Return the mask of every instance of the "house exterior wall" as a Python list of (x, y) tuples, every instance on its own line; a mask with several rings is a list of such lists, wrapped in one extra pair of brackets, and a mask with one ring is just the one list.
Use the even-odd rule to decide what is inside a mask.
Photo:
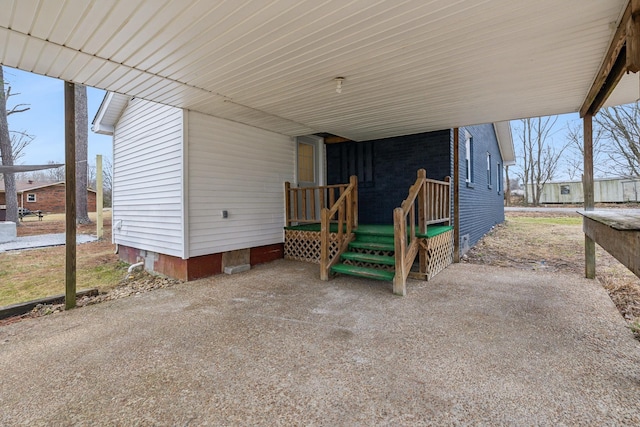
[[(22, 193), (18, 193), (18, 206), (26, 208), (32, 211), (39, 210), (45, 213), (65, 213), (65, 188), (64, 184), (58, 184), (31, 190), (26, 190)], [(96, 212), (96, 193), (92, 191), (87, 190), (87, 200), (88, 212)], [(0, 195), (0, 205), (5, 205), (5, 194), (3, 191)], [(35, 194), (35, 202), (28, 202), (28, 194)]]
[(184, 240), (183, 189), (183, 110), (137, 99), (130, 101), (115, 128), (114, 135), (113, 219), (113, 242), (121, 245), (183, 258), (185, 253)]
[[(451, 174), (451, 139), (449, 130), (438, 131), (371, 141), (330, 144), (326, 147), (327, 176), (328, 184), (347, 183), (351, 174), (359, 175), (358, 195), (359, 201), (359, 222), (366, 224), (393, 224), (393, 210), (400, 205), (408, 193), (410, 186), (415, 182), (418, 169), (422, 168), (426, 169), (428, 178), (442, 180)], [(372, 156), (370, 164), (360, 159), (363, 155)], [(372, 167), (372, 173), (356, 173), (363, 169), (367, 170)]]
[[(188, 112), (188, 167), (189, 257), (241, 249), (283, 244), (284, 238), (283, 228), (285, 220), (284, 203), (284, 181), (293, 181), (295, 165), (295, 144), (292, 138), (246, 125), (194, 112)], [(222, 217), (221, 211), (229, 213), (227, 218)]]
[[(372, 157), (373, 179), (367, 182), (366, 175), (359, 174), (359, 222), (365, 224), (389, 224), (393, 222), (393, 209), (399, 206), (407, 195), (410, 186), (415, 182), (417, 170), (424, 167), (429, 178), (442, 180), (447, 176), (453, 176), (453, 130), (446, 130), (364, 142), (352, 142), (326, 145), (328, 184), (347, 183), (350, 171), (359, 171), (367, 162), (359, 158), (369, 154), (369, 148), (352, 148), (362, 144), (370, 146)], [(460, 186), (460, 222), (461, 248), (472, 246), (495, 225), (504, 221), (504, 208), (502, 183), (498, 192), (498, 163), (501, 168), (503, 164), (493, 124), (461, 128), (459, 141), (461, 181)], [(468, 185), (465, 181), (466, 172), (465, 153), (465, 129), (473, 138), (473, 156), (474, 182)], [(489, 186), (487, 176), (487, 153), (491, 154), (491, 186)]]
[[(494, 226), (504, 221), (504, 201), (503, 184), (500, 182), (500, 192), (497, 186), (497, 171), (498, 163), (502, 169), (503, 164), (493, 124), (486, 124), (459, 128), (459, 157), (460, 179), (459, 196), (461, 252), (474, 245)], [(473, 183), (465, 182), (466, 173), (465, 145), (466, 131), (473, 137), (473, 158)], [(491, 184), (489, 184), (487, 174), (487, 153), (491, 154)], [(451, 130), (451, 139), (454, 134)]]

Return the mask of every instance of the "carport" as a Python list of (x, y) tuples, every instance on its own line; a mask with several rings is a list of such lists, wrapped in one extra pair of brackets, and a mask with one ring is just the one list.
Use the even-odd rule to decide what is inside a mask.
[[(585, 120), (585, 208), (591, 209), (591, 118), (602, 106), (635, 102), (639, 93), (636, 73), (640, 67), (638, 0), (614, 0), (605, 2), (563, 1), (514, 2), (507, 0), (449, 2), (445, 0), (393, 2), (356, 1), (352, 2), (277, 1), (219, 2), (186, 1), (114, 0), (109, 2), (37, 1), (10, 0), (0, 21), (1, 64), (126, 95), (213, 115), (291, 136), (325, 133), (357, 141), (536, 116), (580, 111)], [(71, 175), (73, 159), (73, 89), (69, 85), (67, 100), (67, 172)], [(75, 285), (73, 236), (68, 238), (68, 295)], [(587, 276), (591, 277), (595, 266), (592, 239), (587, 237)], [(75, 186), (71, 176), (66, 181), (70, 191)], [(336, 78), (342, 92), (336, 96)], [(459, 177), (454, 177), (454, 190), (460, 183)]]

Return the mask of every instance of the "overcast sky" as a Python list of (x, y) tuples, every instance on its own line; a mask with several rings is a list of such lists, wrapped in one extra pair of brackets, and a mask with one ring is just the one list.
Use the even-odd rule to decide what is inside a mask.
[[(8, 101), (8, 108), (17, 104), (29, 104), (30, 110), (9, 116), (9, 129), (15, 131), (23, 131), (36, 137), (25, 150), (25, 155), (16, 162), (22, 164), (42, 164), (52, 161), (59, 163), (64, 163), (64, 92), (63, 81), (26, 72), (3, 66), (5, 80), (12, 86), (12, 92), (21, 95), (12, 96)], [(112, 154), (112, 137), (95, 134), (89, 128), (89, 164), (95, 164), (95, 158), (98, 153), (111, 160)], [(105, 92), (97, 89), (88, 88), (88, 121), (90, 126), (104, 96)]]

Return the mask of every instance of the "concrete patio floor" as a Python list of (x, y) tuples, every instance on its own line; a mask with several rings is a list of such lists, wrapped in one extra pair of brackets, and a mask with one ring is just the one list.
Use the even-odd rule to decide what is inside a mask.
[(392, 296), (390, 283), (340, 277), (328, 282), (319, 282), (316, 265), (282, 260), (233, 276), (220, 276), (36, 319), (29, 319), (0, 328), (0, 424), (5, 425), (445, 425), (640, 425), (640, 346), (599, 283), (575, 276), (462, 264), (451, 266), (430, 282), (409, 281), (407, 297)]

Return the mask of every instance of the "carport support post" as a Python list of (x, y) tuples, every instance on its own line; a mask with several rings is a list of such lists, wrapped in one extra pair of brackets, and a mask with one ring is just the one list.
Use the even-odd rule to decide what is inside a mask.
[(459, 201), (460, 177), (459, 154), (459, 128), (453, 128), (453, 207), (453, 230), (454, 238), (453, 261), (455, 263), (460, 263), (460, 222)]
[(66, 201), (65, 206), (66, 223), (65, 284), (65, 309), (70, 309), (76, 307), (76, 148), (76, 132), (75, 128), (76, 124), (75, 109), (75, 84), (70, 82), (64, 81), (64, 88), (65, 110), (65, 197)]
[[(584, 211), (594, 211), (594, 193), (593, 170), (593, 131), (592, 127), (593, 117), (592, 113), (586, 113), (583, 118), (584, 140), (584, 172), (583, 177)], [(595, 266), (596, 262), (595, 249), (595, 242), (585, 234), (585, 276), (591, 279), (595, 278)]]

